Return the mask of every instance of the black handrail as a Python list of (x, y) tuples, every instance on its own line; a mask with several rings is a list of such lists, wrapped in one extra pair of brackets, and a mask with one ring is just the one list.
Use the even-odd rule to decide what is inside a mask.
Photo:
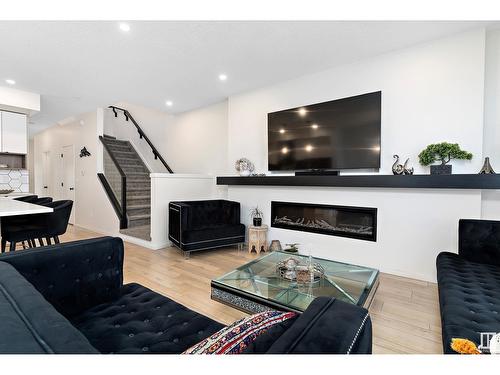
[(150, 140), (129, 112), (128, 110), (114, 106), (109, 106), (108, 108), (112, 109), (116, 118), (118, 116), (117, 111), (118, 110), (123, 112), (127, 122), (130, 119), (135, 126), (138, 132), (141, 139), (144, 138), (145, 140), (151, 148), (155, 159), (159, 159), (168, 171), (169, 173), (173, 173), (173, 171), (166, 162), (163, 158)]
[(101, 143), (115, 165), (121, 177), (121, 207), (104, 174), (98, 172), (98, 176), (105, 189), (107, 194), (110, 199), (113, 206), (116, 212), (120, 219), (120, 229), (125, 229), (128, 227), (127, 212), (127, 194), (126, 175), (120, 166), (118, 162), (109, 147), (104, 140), (105, 137), (99, 136)]

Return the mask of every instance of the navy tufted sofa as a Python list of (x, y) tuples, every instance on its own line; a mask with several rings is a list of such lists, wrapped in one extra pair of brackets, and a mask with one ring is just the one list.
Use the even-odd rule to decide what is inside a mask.
[[(153, 353), (178, 354), (219, 330), (223, 325), (138, 284), (123, 284), (123, 264), (124, 252), (122, 239), (105, 237), (9, 253), (0, 255), (0, 353)], [(333, 299), (317, 298), (304, 313), (287, 326), (271, 331), (260, 337), (259, 345), (253, 346), (250, 353), (371, 353), (371, 321), (365, 309)]]
[(480, 345), (480, 332), (500, 332), (500, 221), (464, 219), (459, 221), (459, 245), (458, 254), (447, 252), (440, 253), (437, 258), (437, 266), (440, 308), (441, 312), (443, 349), (445, 353), (455, 353), (450, 349), (451, 338), (467, 338)]

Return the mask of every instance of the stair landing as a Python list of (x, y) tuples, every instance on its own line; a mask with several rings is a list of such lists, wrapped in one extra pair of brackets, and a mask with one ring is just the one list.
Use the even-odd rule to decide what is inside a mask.
[(151, 241), (150, 230), (150, 225), (147, 225), (143, 226), (139, 226), (120, 230), (120, 233), (125, 235), (142, 239), (147, 241)]

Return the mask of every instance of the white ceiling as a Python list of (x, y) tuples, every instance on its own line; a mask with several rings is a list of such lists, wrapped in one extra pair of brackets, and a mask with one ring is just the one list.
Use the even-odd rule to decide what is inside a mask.
[[(41, 112), (31, 118), (30, 133), (35, 133), (68, 117), (121, 101), (133, 103), (174, 113), (186, 111), (222, 100), (230, 95), (326, 69), (335, 66), (474, 28), (491, 25), (483, 22), (362, 22), (358, 21), (304, 22), (170, 22), (129, 22), (131, 29), (128, 33), (121, 32), (116, 21), (65, 22), (61, 21), (0, 21), (0, 86), (9, 78), (16, 80), (15, 88), (41, 93)], [(219, 73), (227, 73), (228, 79), (225, 83), (218, 80)], [(172, 100), (174, 104), (169, 109), (165, 105), (165, 100)]]

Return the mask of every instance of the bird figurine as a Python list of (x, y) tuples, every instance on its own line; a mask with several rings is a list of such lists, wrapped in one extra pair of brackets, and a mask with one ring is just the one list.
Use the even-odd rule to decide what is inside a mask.
[(394, 175), (403, 175), (405, 170), (403, 164), (399, 164), (399, 156), (397, 155), (393, 155), (393, 158), (395, 158), (395, 160), (392, 167), (392, 171)]
[(403, 166), (403, 173), (406, 175), (413, 175), (414, 171), (414, 169), (413, 167), (409, 168), (408, 167), (409, 158), (407, 158)]

